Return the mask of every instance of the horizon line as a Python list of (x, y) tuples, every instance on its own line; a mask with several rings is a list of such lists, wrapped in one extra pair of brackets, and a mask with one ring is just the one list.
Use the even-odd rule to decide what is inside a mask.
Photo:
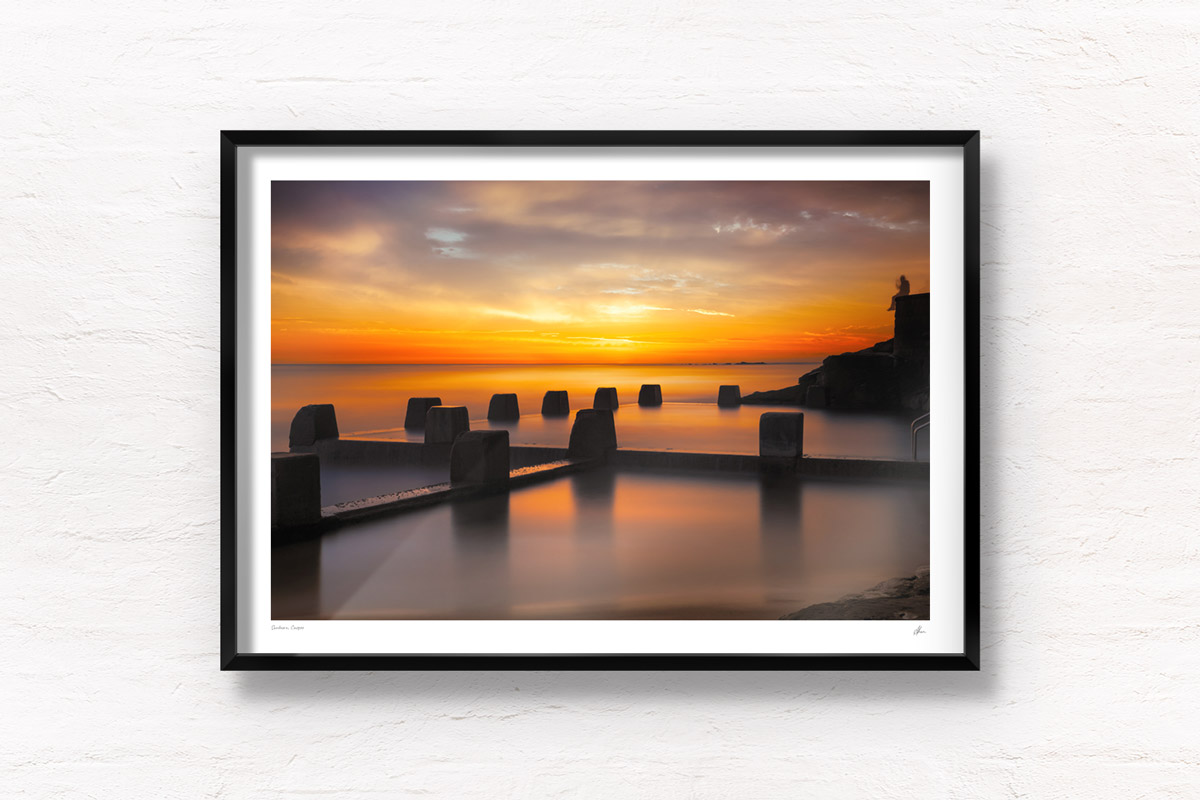
[(542, 362), (271, 362), (271, 366), (545, 366), (549, 367), (562, 366), (598, 366), (602, 367), (623, 366), (739, 366), (784, 365), (819, 363), (824, 359), (791, 361), (687, 362), (557, 362), (550, 363)]

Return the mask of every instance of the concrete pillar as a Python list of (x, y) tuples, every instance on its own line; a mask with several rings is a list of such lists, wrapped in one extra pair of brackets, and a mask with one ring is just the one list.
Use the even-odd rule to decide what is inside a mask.
[(811, 386), (806, 390), (805, 401), (805, 406), (809, 407), (820, 408), (826, 407), (826, 398), (824, 386)]
[[(312, 534), (321, 519), (320, 458), (314, 453), (271, 453), (271, 530), (289, 531), (281, 537), (283, 541), (304, 538), (305, 529), (311, 529)], [(281, 543), (273, 534), (273, 543)]]
[(720, 385), (717, 404), (722, 407), (738, 407), (741, 403), (740, 386), (736, 385)]
[(596, 389), (593, 407), (596, 410), (616, 410), (619, 406), (616, 387), (605, 387)]
[(614, 418), (611, 410), (591, 409), (584, 409), (577, 412), (571, 431), (568, 449), (568, 456), (573, 459), (604, 458), (617, 447)]
[(487, 419), (491, 421), (510, 421), (519, 419), (520, 415), (517, 395), (513, 392), (503, 394), (494, 394), (491, 399)]
[(451, 484), (476, 483), (502, 483), (508, 481), (510, 468), (510, 455), (509, 434), (508, 430), (479, 430), (464, 432), (456, 438), (451, 448), (450, 476)]
[(429, 408), (442, 405), (441, 397), (409, 397), (404, 425), (404, 429), (421, 429), (425, 427), (426, 416)]
[(765, 462), (778, 464), (795, 463), (803, 454), (803, 412), (767, 412), (760, 415), (759, 436), (759, 455)]
[(547, 391), (544, 396), (541, 413), (545, 416), (562, 416), (569, 415), (570, 411), (568, 396), (567, 391)]
[(658, 406), (662, 405), (662, 399), (661, 386), (657, 384), (646, 384), (641, 386), (638, 401), (638, 406)]
[(318, 440), (330, 438), (337, 439), (339, 435), (334, 406), (330, 404), (305, 405), (297, 412), (292, 421), (289, 436), (289, 446), (306, 446), (313, 445)]
[(426, 418), (424, 441), (428, 444), (441, 443), (451, 443), (461, 434), (469, 430), (469, 416), (466, 406), (435, 406), (429, 409)]

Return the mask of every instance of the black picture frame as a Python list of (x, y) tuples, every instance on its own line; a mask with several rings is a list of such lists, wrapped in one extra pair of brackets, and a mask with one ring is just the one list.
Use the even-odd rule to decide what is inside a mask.
[[(980, 250), (980, 132), (972, 130), (916, 131), (328, 131), (297, 130), (273, 131), (228, 130), (220, 132), (221, 158), (221, 627), (220, 666), (222, 670), (899, 670), (976, 670), (980, 669), (979, 306)], [(520, 654), (274, 654), (238, 652), (238, 567), (237, 448), (238, 214), (237, 153), (241, 147), (360, 147), (382, 147), (668, 147), (672, 148), (773, 147), (903, 148), (952, 147), (962, 148), (964, 374), (963, 399), (964, 438), (963, 559), (963, 649), (961, 653), (897, 654)]]

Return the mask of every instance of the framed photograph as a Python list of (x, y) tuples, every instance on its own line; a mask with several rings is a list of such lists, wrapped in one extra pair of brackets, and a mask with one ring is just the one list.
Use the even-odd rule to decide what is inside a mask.
[(222, 325), (222, 669), (979, 669), (979, 135), (977, 131), (551, 132), (226, 131), (221, 133)]

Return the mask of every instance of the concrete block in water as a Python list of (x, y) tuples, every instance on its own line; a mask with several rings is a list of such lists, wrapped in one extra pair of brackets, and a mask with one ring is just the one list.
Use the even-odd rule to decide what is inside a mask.
[(424, 429), (427, 412), (431, 407), (443, 405), (440, 397), (413, 397), (408, 400), (404, 429)]
[(295, 415), (291, 424), (289, 436), (289, 446), (309, 446), (322, 439), (337, 439), (339, 435), (334, 406), (330, 404), (316, 404), (303, 406)]
[(426, 417), (424, 441), (428, 444), (441, 443), (452, 443), (461, 434), (469, 430), (469, 416), (466, 406), (435, 406), (429, 409)]
[(720, 385), (719, 390), (717, 404), (723, 407), (736, 407), (741, 405), (740, 385)]
[(662, 399), (661, 386), (657, 384), (646, 384), (641, 386), (638, 401), (638, 406), (658, 406), (662, 405)]
[(569, 415), (570, 411), (568, 396), (567, 391), (546, 391), (543, 401), (541, 413), (545, 416), (558, 416)]
[(471, 483), (499, 483), (508, 481), (510, 466), (510, 455), (509, 432), (505, 430), (479, 430), (464, 432), (456, 438), (451, 450), (450, 479), (452, 484)]
[(596, 458), (604, 457), (617, 447), (614, 418), (611, 410), (601, 409), (584, 409), (577, 412), (571, 431), (568, 449), (568, 457), (573, 459)]
[[(314, 528), (321, 520), (320, 458), (314, 453), (271, 453), (271, 529), (288, 530), (294, 535), (298, 529)], [(291, 539), (304, 537), (292, 535)]]
[(805, 406), (809, 407), (820, 408), (826, 407), (826, 397), (824, 387), (818, 386), (810, 386), (805, 395)]
[(513, 393), (506, 393), (502, 394), (494, 394), (491, 399), (487, 419), (491, 421), (509, 421), (519, 419), (520, 414), (517, 395)]
[(594, 400), (593, 409), (598, 410), (616, 410), (619, 406), (616, 387), (603, 387), (596, 390)]
[(777, 460), (795, 460), (801, 457), (803, 449), (803, 412), (767, 412), (760, 415), (759, 436), (759, 453), (761, 458)]

